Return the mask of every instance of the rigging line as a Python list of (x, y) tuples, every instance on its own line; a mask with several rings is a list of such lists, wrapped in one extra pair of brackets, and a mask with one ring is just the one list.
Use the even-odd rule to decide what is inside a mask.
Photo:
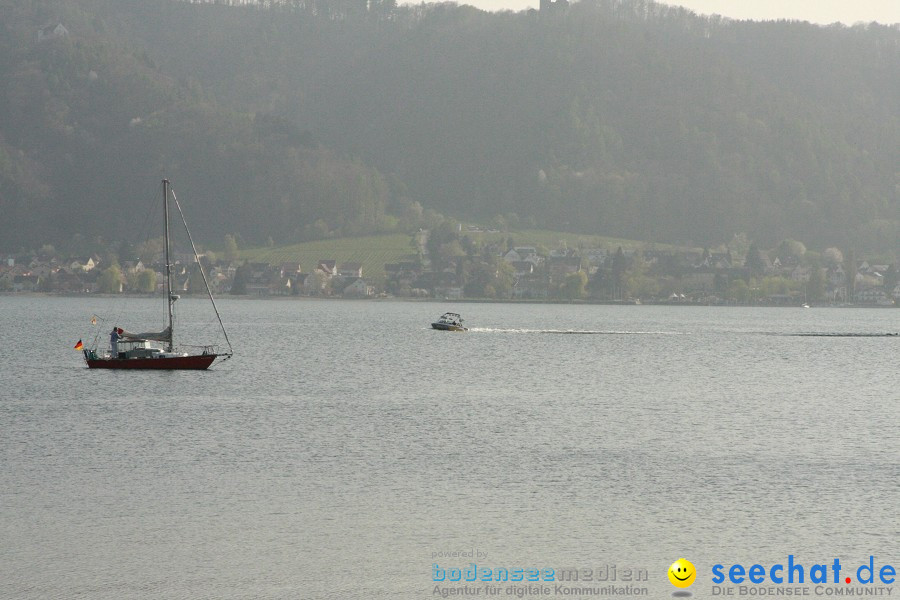
[(215, 302), (198, 254), (181, 207), (173, 190), (170, 189), (173, 200), (179, 212), (189, 240), (203, 280), (207, 291), (208, 296), (213, 306), (215, 313), (229, 349), (229, 355), (233, 355), (233, 348), (231, 344)]

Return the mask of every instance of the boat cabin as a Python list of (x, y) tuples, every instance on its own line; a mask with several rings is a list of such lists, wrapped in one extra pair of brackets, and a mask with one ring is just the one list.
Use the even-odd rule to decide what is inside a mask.
[(461, 325), (462, 319), (459, 314), (449, 312), (444, 314), (439, 318), (438, 322), (449, 325)]
[(151, 345), (151, 341), (145, 340), (128, 340), (124, 341), (120, 340), (117, 344), (117, 358), (123, 359), (138, 358), (158, 358), (163, 349)]

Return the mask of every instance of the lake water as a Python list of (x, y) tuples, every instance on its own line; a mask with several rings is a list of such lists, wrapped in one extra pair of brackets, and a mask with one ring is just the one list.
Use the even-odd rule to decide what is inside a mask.
[[(651, 597), (668, 597), (672, 591), (664, 572), (681, 555), (698, 566), (694, 596), (709, 597), (712, 564), (785, 562), (789, 553), (805, 562), (900, 563), (900, 411), (897, 361), (900, 339), (900, 310), (405, 303), (399, 302), (220, 300), (219, 306), (237, 354), (206, 372), (117, 372), (86, 369), (73, 343), (92, 339), (91, 315), (133, 315), (115, 322), (136, 331), (163, 323), (159, 300), (0, 297), (0, 387), (0, 598), (433, 598), (432, 566), (545, 567), (647, 568)], [(208, 305), (198, 299), (180, 301), (180, 331), (209, 330)], [(432, 331), (427, 324), (446, 309), (462, 312), (472, 330), (467, 335)], [(481, 558), (434, 558), (434, 553), (474, 550), (488, 554)], [(857, 336), (796, 336), (814, 332)]]

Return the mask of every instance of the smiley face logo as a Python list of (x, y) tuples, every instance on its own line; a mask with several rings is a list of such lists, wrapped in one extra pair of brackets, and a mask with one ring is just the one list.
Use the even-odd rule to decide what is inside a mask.
[(693, 564), (684, 558), (680, 558), (672, 564), (668, 570), (667, 574), (670, 581), (674, 586), (681, 588), (689, 587), (694, 581), (696, 577), (696, 570)]

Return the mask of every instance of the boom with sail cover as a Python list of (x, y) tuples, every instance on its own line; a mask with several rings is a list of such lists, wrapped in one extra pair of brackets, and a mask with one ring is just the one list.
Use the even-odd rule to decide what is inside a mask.
[(119, 333), (120, 340), (125, 341), (149, 341), (172, 342), (172, 333), (171, 328), (168, 327), (161, 332), (154, 332), (132, 333), (122, 329)]

